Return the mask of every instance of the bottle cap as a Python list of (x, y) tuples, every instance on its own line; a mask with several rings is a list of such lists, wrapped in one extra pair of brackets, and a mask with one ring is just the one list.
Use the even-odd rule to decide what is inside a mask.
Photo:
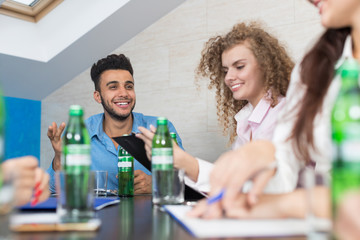
[(83, 108), (79, 105), (71, 105), (70, 108), (69, 112), (70, 116), (82, 116), (83, 114)]
[(360, 69), (359, 63), (357, 60), (353, 59), (346, 59), (342, 65), (341, 66), (341, 77), (344, 78), (358, 78)]
[(177, 138), (175, 137), (177, 137), (175, 132), (170, 132), (170, 136), (175, 139)]
[(157, 125), (167, 125), (168, 121), (167, 118), (163, 117), (158, 117), (157, 121)]

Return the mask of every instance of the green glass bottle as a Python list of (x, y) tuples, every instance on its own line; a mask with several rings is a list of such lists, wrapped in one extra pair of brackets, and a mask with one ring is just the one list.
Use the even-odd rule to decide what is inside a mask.
[(170, 132), (170, 135), (171, 137), (178, 146), (177, 138), (177, 134), (174, 132)]
[(331, 185), (332, 199), (332, 206), (334, 217), (336, 212), (336, 207), (340, 199), (346, 191), (359, 188), (360, 186), (360, 102), (359, 73), (359, 63), (353, 59), (347, 59), (343, 64), (339, 70), (341, 77), (341, 88), (332, 111), (331, 121), (332, 127), (332, 139), (335, 151), (334, 152), (334, 158), (332, 164), (332, 181)]
[(152, 170), (169, 170), (173, 168), (173, 152), (171, 136), (170, 135), (167, 124), (168, 124), (168, 120), (166, 118), (160, 117), (157, 120), (157, 129), (153, 139), (152, 146)]
[[(134, 159), (124, 148), (120, 147), (118, 155), (118, 196), (121, 197), (130, 197), (134, 195)], [(122, 135), (125, 136), (129, 136), (127, 135)]]
[(66, 196), (69, 208), (81, 211), (86, 209), (88, 185), (91, 161), (90, 148), (90, 138), (83, 120), (83, 110), (81, 106), (77, 105), (71, 105), (69, 112), (69, 120), (63, 138), (63, 155), (62, 162), (64, 171), (67, 175), (66, 182), (67, 189)]
[(153, 138), (152, 147), (152, 202), (155, 204), (166, 204), (168, 200), (172, 198), (173, 188), (173, 161), (173, 153), (172, 140), (167, 126), (168, 122), (166, 118), (160, 117), (157, 120), (157, 129), (155, 134)]

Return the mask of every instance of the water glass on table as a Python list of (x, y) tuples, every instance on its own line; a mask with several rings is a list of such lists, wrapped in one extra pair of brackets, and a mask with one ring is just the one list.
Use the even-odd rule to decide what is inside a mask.
[(153, 204), (161, 205), (172, 204), (182, 204), (184, 201), (184, 187), (185, 189), (184, 180), (184, 169), (168, 169), (166, 170), (152, 170), (153, 191), (152, 200)]
[(57, 213), (62, 223), (68, 223), (87, 222), (95, 216), (94, 209), (94, 195), (95, 173), (94, 171), (76, 173), (78, 172), (71, 173), (67, 173), (63, 171), (58, 171), (55, 176), (56, 177), (57, 199)]
[(98, 171), (94, 171), (95, 175), (95, 182), (94, 189), (94, 193), (96, 197), (103, 197), (107, 196), (107, 186), (108, 176), (108, 172), (104, 170), (96, 170)]
[(330, 186), (330, 173), (325, 171), (315, 171), (313, 166), (306, 166), (303, 170), (300, 176), (300, 181), (302, 186), (305, 190), (305, 202), (306, 210), (305, 217), (307, 228), (307, 239), (312, 240), (324, 240), (331, 239), (331, 219), (321, 218), (317, 216), (316, 211), (328, 212), (329, 216), (331, 212), (330, 205), (331, 207)]

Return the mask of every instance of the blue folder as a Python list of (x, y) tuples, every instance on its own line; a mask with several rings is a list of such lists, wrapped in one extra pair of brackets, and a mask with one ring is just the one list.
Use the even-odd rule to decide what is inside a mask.
[[(21, 211), (56, 211), (57, 203), (57, 198), (55, 197), (50, 197), (45, 201), (34, 206), (33, 206), (29, 203), (19, 207), (18, 209)], [(105, 197), (97, 198), (97, 196), (94, 200), (94, 208), (95, 210), (99, 210), (107, 206), (119, 203), (120, 201), (121, 200), (117, 197), (109, 197), (103, 198)]]

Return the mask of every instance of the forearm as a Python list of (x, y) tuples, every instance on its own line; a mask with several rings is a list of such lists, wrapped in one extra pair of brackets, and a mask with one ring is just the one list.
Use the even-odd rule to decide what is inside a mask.
[(61, 154), (55, 154), (55, 156), (52, 162), (52, 167), (54, 171), (57, 171), (61, 170)]
[(185, 171), (185, 173), (192, 181), (197, 182), (198, 177), (199, 173), (199, 168), (198, 161), (192, 156), (181, 149), (174, 152), (174, 167), (180, 169), (184, 169)]
[[(281, 214), (283, 217), (296, 218), (305, 218), (307, 211), (311, 211), (316, 217), (323, 218), (331, 218), (330, 204), (330, 200), (329, 189), (324, 187), (315, 187), (311, 194), (304, 189), (298, 189), (291, 193), (285, 194), (282, 195), (280, 203), (281, 207)], [(308, 208), (311, 207), (311, 210)]]

